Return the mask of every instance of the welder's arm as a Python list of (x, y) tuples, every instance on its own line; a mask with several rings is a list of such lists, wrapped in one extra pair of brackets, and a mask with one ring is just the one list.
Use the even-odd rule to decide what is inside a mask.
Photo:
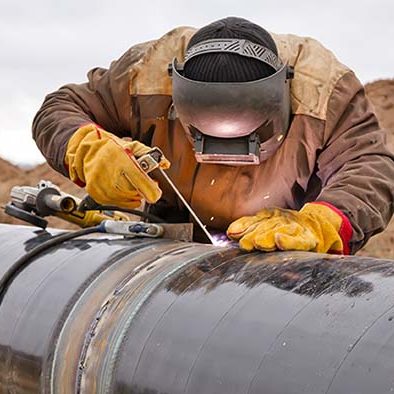
[(70, 176), (65, 165), (65, 155), (68, 142), (72, 135), (83, 125), (94, 123), (106, 130), (119, 137), (130, 136), (131, 98), (129, 94), (129, 67), (134, 60), (132, 50), (128, 50), (119, 60), (113, 62), (108, 70), (100, 68), (95, 68), (88, 73), (88, 82), (80, 84), (70, 84), (62, 87), (57, 91), (48, 95), (45, 99), (33, 122), (33, 136), (39, 149), (52, 167), (66, 176)]
[(318, 159), (318, 176), (322, 180), (323, 188), (316, 200), (329, 202), (347, 216), (353, 226), (353, 232), (349, 245), (352, 254), (364, 245), (371, 236), (383, 230), (387, 225), (393, 215), (394, 189), (394, 154), (388, 150), (386, 143), (386, 132), (380, 128), (370, 103), (365, 96), (364, 88), (353, 73), (347, 73), (338, 84), (329, 100), (324, 148)]
[[(161, 195), (161, 191), (157, 184), (139, 166), (136, 159), (151, 149), (138, 141), (127, 141), (119, 137), (132, 136), (130, 129), (132, 112), (129, 91), (129, 69), (140, 53), (137, 47), (131, 49), (118, 60), (112, 63), (109, 70), (96, 68), (88, 73), (88, 83), (68, 85), (47, 96), (33, 123), (33, 135), (38, 146), (50, 165), (80, 186), (85, 186), (88, 193), (99, 203), (134, 209), (139, 206), (142, 198), (151, 203), (157, 202)], [(161, 162), (162, 168), (168, 168), (169, 163), (165, 158)], [(134, 130), (134, 138), (138, 130)]]
[(248, 251), (256, 249), (265, 251), (282, 250), (299, 250), (320, 252), (355, 253), (373, 235), (383, 230), (387, 225), (393, 213), (394, 189), (394, 158), (385, 145), (385, 133), (379, 126), (370, 104), (365, 96), (364, 89), (353, 73), (349, 72), (338, 83), (329, 101), (325, 134), (322, 143), (323, 148), (318, 157), (318, 175), (322, 182), (322, 190), (315, 202), (306, 204), (300, 211), (277, 209), (264, 209), (253, 216), (240, 218), (229, 226), (227, 233), (230, 238), (239, 241), (241, 248)]

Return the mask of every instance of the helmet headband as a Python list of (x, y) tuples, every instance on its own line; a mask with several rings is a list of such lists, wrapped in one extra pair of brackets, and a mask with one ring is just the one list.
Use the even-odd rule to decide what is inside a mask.
[(242, 39), (211, 39), (200, 42), (188, 49), (185, 55), (185, 63), (193, 57), (209, 53), (231, 53), (256, 59), (265, 63), (272, 67), (276, 72), (282, 67), (282, 63), (275, 53), (269, 49), (265, 47), (247, 40)]

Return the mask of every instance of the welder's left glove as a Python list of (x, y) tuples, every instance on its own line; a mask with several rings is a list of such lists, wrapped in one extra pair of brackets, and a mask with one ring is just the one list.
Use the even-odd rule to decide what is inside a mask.
[(255, 249), (264, 251), (285, 250), (311, 251), (323, 253), (349, 254), (349, 242), (352, 235), (352, 227), (347, 217), (340, 211), (330, 204), (322, 202), (306, 203), (300, 211), (276, 208), (260, 210), (255, 216), (245, 216), (235, 221), (228, 227), (227, 232), (228, 237), (234, 240), (239, 240), (240, 248), (246, 251), (251, 251)]

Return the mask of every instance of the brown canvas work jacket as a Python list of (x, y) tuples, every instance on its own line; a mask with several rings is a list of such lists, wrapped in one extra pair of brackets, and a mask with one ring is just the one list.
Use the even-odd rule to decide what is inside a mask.
[[(88, 72), (88, 82), (81, 84), (70, 84), (47, 96), (33, 123), (33, 137), (52, 168), (68, 176), (64, 163), (65, 152), (69, 138), (83, 124), (93, 122), (119, 137), (131, 137), (151, 146), (159, 146), (172, 164), (168, 174), (205, 224), (212, 229), (224, 231), (232, 221), (242, 216), (254, 214), (261, 208), (272, 207), (299, 209), (308, 201), (327, 201), (346, 213), (353, 226), (353, 235), (350, 246), (353, 253), (358, 249), (374, 234), (385, 228), (393, 213), (394, 175), (394, 158), (385, 145), (385, 132), (381, 130), (361, 84), (352, 71), (337, 61), (333, 54), (313, 39), (291, 35), (273, 35), (281, 59), (294, 67), (295, 76), (291, 83), (292, 117), (288, 134), (276, 152), (267, 160), (256, 166), (233, 166), (206, 164), (197, 164), (193, 150), (173, 109), (171, 80), (167, 72), (168, 65), (175, 56), (182, 61), (187, 44), (196, 29), (180, 26), (157, 40), (133, 46), (118, 60), (113, 62), (108, 69), (96, 68)], [(185, 209), (167, 183), (157, 175), (164, 196), (154, 207), (154, 212), (169, 220), (185, 220)]]

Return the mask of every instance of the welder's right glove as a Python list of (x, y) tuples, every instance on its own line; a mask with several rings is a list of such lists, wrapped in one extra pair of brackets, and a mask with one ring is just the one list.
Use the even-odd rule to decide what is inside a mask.
[[(86, 186), (86, 191), (96, 202), (106, 205), (114, 205), (125, 208), (135, 208), (139, 206), (143, 197), (148, 203), (154, 203), (160, 199), (162, 192), (157, 183), (148, 176), (141, 168), (136, 159), (148, 152), (151, 148), (137, 141), (126, 141), (102, 129), (93, 123), (81, 127), (74, 133), (68, 142), (65, 159), (65, 163), (68, 168), (70, 179), (80, 186)], [(159, 164), (164, 169), (169, 168), (170, 164), (164, 157)]]
[(279, 208), (263, 209), (253, 216), (245, 216), (231, 223), (227, 230), (228, 237), (234, 240), (239, 240), (240, 248), (246, 251), (259, 250), (265, 251), (286, 250), (311, 251), (323, 253), (350, 254), (349, 244), (352, 234), (352, 228), (348, 218), (334, 206), (326, 202), (314, 202), (305, 204), (300, 211)]

